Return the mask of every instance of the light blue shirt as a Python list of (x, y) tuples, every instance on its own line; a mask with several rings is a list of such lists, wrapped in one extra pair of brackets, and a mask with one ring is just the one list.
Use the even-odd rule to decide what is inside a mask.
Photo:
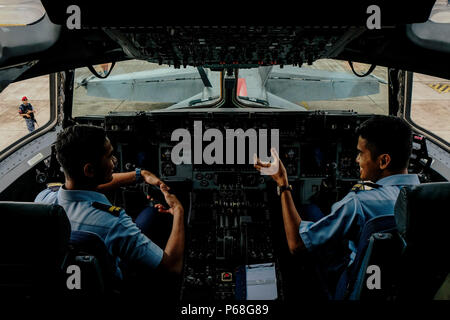
[(353, 262), (356, 252), (360, 235), (363, 227), (367, 221), (374, 217), (382, 215), (394, 215), (394, 206), (402, 186), (420, 184), (417, 174), (396, 174), (381, 179), (376, 182), (380, 187), (369, 190), (353, 191), (349, 192), (342, 200), (333, 204), (331, 208), (331, 213), (316, 222), (306, 221), (302, 220), (299, 227), (299, 234), (308, 251), (320, 252), (323, 249), (327, 250), (326, 247), (337, 243), (343, 240), (349, 240), (349, 249), (352, 251), (349, 264)]
[[(103, 239), (110, 254), (115, 257), (117, 267), (120, 260), (131, 262), (137, 262), (154, 269), (160, 264), (163, 256), (163, 250), (146, 237), (128, 215), (122, 209), (117, 217), (108, 212), (93, 207), (92, 202), (99, 202), (111, 206), (110, 202), (105, 195), (94, 191), (78, 190), (67, 190), (62, 187), (57, 191), (53, 191), (47, 188), (37, 195), (35, 202), (49, 203), (61, 205), (65, 210), (70, 221), (72, 230), (90, 231), (97, 234)], [(120, 269), (118, 267), (117, 274), (121, 277)]]

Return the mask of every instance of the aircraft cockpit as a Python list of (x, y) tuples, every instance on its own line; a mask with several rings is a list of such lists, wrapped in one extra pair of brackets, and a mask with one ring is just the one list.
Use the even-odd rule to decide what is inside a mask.
[[(0, 61), (0, 213), (5, 217), (0, 226), (1, 250), (0, 293), (36, 297), (46, 285), (45, 293), (71, 297), (113, 296), (126, 297), (142, 294), (169, 301), (179, 317), (194, 310), (194, 305), (232, 305), (252, 306), (264, 315), (266, 303), (276, 302), (281, 309), (285, 301), (367, 300), (450, 299), (449, 265), (444, 256), (448, 248), (448, 219), (440, 208), (448, 208), (450, 177), (450, 79), (440, 58), (448, 57), (449, 43), (435, 38), (423, 43), (422, 27), (409, 20), (406, 30), (396, 26), (374, 31), (351, 27), (268, 26), (150, 27), (144, 30), (122, 27), (87, 28), (77, 31), (57, 23), (45, 0), (44, 17), (27, 25), (31, 33), (21, 38), (24, 43), (36, 41), (30, 52), (6, 36), (6, 27), (0, 27), (0, 46), (11, 48)], [(140, 277), (132, 274), (125, 284), (115, 277), (110, 254), (99, 236), (73, 230), (64, 208), (34, 202), (37, 195), (47, 188), (60, 188), (65, 182), (64, 172), (56, 156), (55, 143), (60, 131), (77, 124), (101, 127), (111, 144), (115, 161), (114, 173), (148, 170), (167, 184), (183, 205), (185, 236), (182, 272), (176, 276), (156, 272), (149, 275), (155, 290), (142, 289)], [(288, 243), (280, 190), (270, 174), (263, 174), (255, 168), (255, 155), (265, 162), (274, 161), (271, 149), (275, 149), (285, 168), (293, 201), (298, 211), (313, 206), (328, 214), (350, 192), (364, 192), (377, 187), (376, 181), (363, 181), (358, 160), (358, 128), (367, 120), (381, 115), (402, 118), (412, 130), (411, 156), (408, 161), (407, 173), (417, 175), (420, 185), (402, 188), (393, 208), (364, 225), (354, 261), (342, 274), (332, 295), (324, 293), (322, 279), (316, 273), (314, 253), (292, 254)], [(159, 189), (143, 181), (104, 192), (111, 205), (110, 214), (117, 208), (123, 208), (133, 221), (146, 206), (167, 205)], [(26, 115), (15, 109), (26, 100), (32, 104), (35, 122), (31, 131)], [(436, 231), (425, 240), (420, 235), (421, 224)], [(160, 231), (168, 233), (172, 220), (168, 214)], [(418, 270), (424, 270), (414, 287), (409, 280)], [(448, 13), (448, 8), (438, 0), (434, 11)], [(47, 38), (34, 39), (29, 35), (47, 30)], [(385, 44), (376, 56), (370, 53), (380, 42)], [(41, 265), (30, 274), (30, 266)], [(14, 231), (23, 227), (20, 238)], [(9, 27), (12, 34), (23, 31)], [(74, 275), (81, 271), (81, 283)], [(414, 59), (404, 51), (414, 52)]]

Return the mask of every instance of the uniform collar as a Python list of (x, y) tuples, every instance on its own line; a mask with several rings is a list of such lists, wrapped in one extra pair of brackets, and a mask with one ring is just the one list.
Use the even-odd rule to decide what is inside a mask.
[(63, 187), (65, 186), (63, 186), (59, 189), (58, 196), (58, 200), (61, 201), (88, 201), (104, 203), (104, 204), (111, 205), (110, 201), (108, 200), (104, 194), (95, 191), (81, 190), (68, 190)]
[(420, 184), (419, 178), (418, 178), (417, 174), (394, 174), (396, 175), (391, 175), (383, 178), (379, 180), (375, 183), (385, 186), (390, 185), (416, 185)]

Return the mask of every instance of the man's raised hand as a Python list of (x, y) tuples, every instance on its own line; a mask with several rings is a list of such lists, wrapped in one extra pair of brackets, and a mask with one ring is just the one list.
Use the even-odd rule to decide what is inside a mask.
[(279, 186), (288, 185), (288, 179), (286, 170), (282, 162), (279, 157), (277, 150), (275, 148), (271, 148), (271, 154), (274, 162), (261, 162), (255, 153), (254, 156), (254, 167), (263, 175), (270, 175), (275, 181)]

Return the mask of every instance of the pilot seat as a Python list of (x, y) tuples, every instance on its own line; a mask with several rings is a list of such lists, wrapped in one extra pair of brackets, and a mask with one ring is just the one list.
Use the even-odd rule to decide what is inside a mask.
[[(114, 272), (114, 266), (111, 261), (104, 243), (97, 235), (80, 231), (71, 232), (70, 222), (63, 208), (59, 205), (24, 202), (9, 202), (1, 201), (0, 206), (0, 215), (2, 223), (0, 223), (0, 295), (4, 297), (32, 297), (32, 298), (93, 295), (115, 293)], [(73, 271), (69, 268), (72, 264), (79, 267), (81, 288), (69, 288), (67, 282)]]
[[(448, 230), (450, 223), (450, 182), (437, 182), (404, 187), (401, 190), (394, 209), (394, 217), (384, 216), (379, 218), (385, 225), (374, 228), (369, 227), (374, 221), (369, 221), (366, 226), (366, 235), (363, 230), (366, 246), (359, 246), (354, 269), (346, 271), (341, 278), (335, 297), (337, 299), (364, 300), (432, 300), (444, 282), (450, 271), (450, 259), (448, 254), (450, 247), (450, 236)], [(367, 271), (368, 266), (378, 266), (381, 274), (381, 288), (369, 288), (367, 281), (370, 275)], [(391, 229), (393, 220), (395, 218), (395, 226)]]

